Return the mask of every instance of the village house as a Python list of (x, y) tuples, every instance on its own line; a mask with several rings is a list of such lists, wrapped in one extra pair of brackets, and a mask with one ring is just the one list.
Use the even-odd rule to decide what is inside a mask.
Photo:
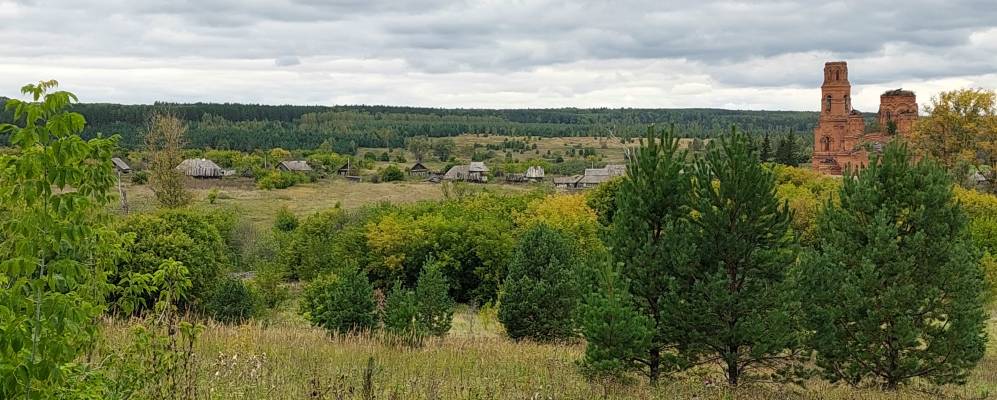
[(309, 166), (307, 162), (302, 160), (297, 160), (295, 161), (283, 161), (278, 164), (277, 167), (278, 170), (290, 172), (311, 172), (313, 169)]
[(487, 166), (482, 162), (472, 162), (468, 165), (459, 165), (451, 167), (443, 176), (443, 180), (472, 182), (483, 183), (487, 182), (487, 173), (489, 170)]
[(575, 187), (580, 188), (590, 188), (611, 180), (616, 177), (625, 175), (626, 171), (626, 165), (611, 164), (601, 168), (592, 168), (586, 169), (582, 178), (577, 181)]
[(223, 170), (216, 164), (212, 161), (207, 159), (202, 158), (200, 159), (187, 159), (181, 162), (176, 168), (177, 170), (182, 172), (188, 176), (201, 179), (208, 178), (221, 178), (224, 174)]
[(416, 162), (408, 171), (410, 176), (417, 176), (428, 177), (430, 173), (430, 170), (420, 162)]

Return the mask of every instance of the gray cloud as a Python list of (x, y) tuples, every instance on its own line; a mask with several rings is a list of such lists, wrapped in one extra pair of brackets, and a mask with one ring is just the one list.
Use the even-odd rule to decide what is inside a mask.
[[(354, 0), (193, 0), (166, 1), (116, 0), (0, 0), (0, 66), (18, 73), (6, 76), (32, 75), (16, 69), (19, 62), (59, 59), (70, 72), (115, 68), (148, 77), (151, 71), (170, 69), (210, 75), (214, 71), (292, 83), (309, 79), (335, 86), (328, 77), (345, 76), (369, 85), (342, 89), (367, 92), (342, 94), (337, 99), (321, 98), (329, 87), (303, 88), (302, 101), (355, 99), (382, 103), (467, 101), (476, 104), (514, 103), (574, 105), (589, 104), (602, 95), (605, 105), (635, 104), (618, 88), (630, 88), (630, 93), (684, 99), (697, 107), (707, 97), (739, 88), (736, 104), (796, 107), (800, 105), (749, 97), (753, 90), (811, 90), (819, 81), (821, 64), (828, 59), (848, 59), (853, 67), (853, 82), (870, 85), (944, 81), (983, 82), (997, 70), (997, 9), (990, 0), (910, 0), (899, 5), (887, 0), (809, 2), (804, 0), (717, 1), (520, 0), (516, 2), (419, 0), (408, 1)], [(387, 86), (400, 82), (422, 88), (408, 100)], [(221, 88), (235, 94), (251, 92), (234, 83)], [(674, 99), (648, 98), (636, 102), (672, 103)], [(268, 72), (265, 64), (296, 67)], [(473, 97), (461, 91), (479, 87), (484, 91)], [(21, 82), (2, 82), (4, 91)], [(549, 84), (562, 73), (565, 83)], [(730, 102), (717, 98), (712, 104), (724, 105)], [(152, 92), (170, 95), (164, 88)]]

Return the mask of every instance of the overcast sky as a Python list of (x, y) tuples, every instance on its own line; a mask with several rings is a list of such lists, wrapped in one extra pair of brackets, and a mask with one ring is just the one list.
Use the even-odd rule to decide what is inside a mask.
[(279, 104), (376, 104), (452, 107), (522, 108), (531, 107), (712, 107), (742, 109), (810, 110), (818, 108), (822, 64), (829, 60), (848, 60), (855, 108), (875, 112), (880, 91), (900, 87), (916, 90), (921, 105), (937, 92), (964, 87), (997, 88), (997, 5), (994, 0), (820, 1), (641, 1), (245, 0), (0, 0), (0, 95), (14, 96), (23, 83), (54, 78), (86, 102), (150, 103), (158, 100), (188, 102), (201, 101)]

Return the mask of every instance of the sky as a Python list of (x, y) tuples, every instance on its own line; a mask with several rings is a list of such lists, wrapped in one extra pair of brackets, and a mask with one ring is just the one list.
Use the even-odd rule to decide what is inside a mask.
[(817, 110), (824, 61), (848, 61), (855, 109), (876, 112), (880, 92), (901, 87), (915, 91), (922, 106), (939, 91), (970, 87), (997, 88), (997, 5), (994, 0), (732, 1), (618, 1), (263, 0), (0, 0), (0, 95), (16, 96), (22, 84), (54, 78), (85, 102), (148, 103), (156, 101), (285, 104), (362, 104), (478, 108), (622, 107), (679, 108), (701, 107), (762, 110)]

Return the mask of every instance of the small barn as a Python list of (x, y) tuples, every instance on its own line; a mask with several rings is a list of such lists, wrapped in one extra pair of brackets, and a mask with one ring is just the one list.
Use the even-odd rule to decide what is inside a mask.
[(486, 175), (489, 171), (488, 167), (482, 162), (471, 162), (469, 166), (468, 165), (469, 180), (479, 182), (483, 182), (487, 181)]
[(586, 169), (582, 178), (577, 181), (576, 187), (581, 188), (588, 188), (593, 187), (619, 176), (625, 175), (626, 171), (626, 165), (611, 164), (601, 168), (592, 168)]
[(196, 178), (221, 178), (224, 174), (222, 169), (212, 161), (207, 159), (202, 158), (200, 159), (186, 159), (177, 166), (176, 169), (184, 173), (185, 175)]
[(545, 174), (543, 167), (537, 166), (532, 166), (527, 169), (525, 176), (526, 179), (532, 182), (536, 182), (543, 181)]
[(118, 173), (126, 174), (132, 171), (131, 167), (120, 158), (115, 157), (111, 159), (111, 160), (115, 168)]
[(572, 175), (574, 176), (562, 177), (555, 177), (553, 180), (555, 188), (569, 189), (577, 188), (577, 183), (582, 177), (582, 175)]
[(311, 172), (312, 168), (308, 164), (306, 161), (300, 160), (295, 160), (293, 161), (283, 161), (278, 164), (277, 167), (278, 170), (292, 172)]
[(409, 175), (420, 176), (426, 177), (430, 174), (430, 170), (420, 162), (416, 162), (409, 170)]
[(488, 169), (483, 162), (473, 162), (468, 165), (459, 165), (451, 167), (443, 176), (443, 180), (475, 182), (482, 183), (487, 182), (487, 175)]

